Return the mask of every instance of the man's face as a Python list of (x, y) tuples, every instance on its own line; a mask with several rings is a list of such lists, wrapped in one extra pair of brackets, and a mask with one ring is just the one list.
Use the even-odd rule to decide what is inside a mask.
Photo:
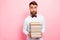
[(35, 5), (31, 4), (29, 7), (31, 15), (36, 15), (37, 13), (37, 5)]

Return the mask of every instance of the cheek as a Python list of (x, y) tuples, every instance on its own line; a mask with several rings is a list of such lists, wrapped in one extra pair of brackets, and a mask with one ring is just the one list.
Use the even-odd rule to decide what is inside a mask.
[(37, 11), (37, 9), (34, 9), (34, 11)]
[(34, 9), (30, 9), (31, 13), (33, 10)]

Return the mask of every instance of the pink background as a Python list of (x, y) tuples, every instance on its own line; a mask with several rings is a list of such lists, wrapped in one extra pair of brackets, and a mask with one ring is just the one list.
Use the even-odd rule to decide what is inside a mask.
[[(33, 0), (0, 0), (0, 40), (26, 40), (26, 35), (24, 35), (22, 31), (23, 23), (24, 20), (27, 15), (29, 15), (29, 3)], [(44, 16), (45, 18), (46, 30), (43, 37), (44, 40), (60, 40), (60, 0), (36, 0), (36, 2), (37, 2), (39, 6), (38, 7), (38, 12)]]

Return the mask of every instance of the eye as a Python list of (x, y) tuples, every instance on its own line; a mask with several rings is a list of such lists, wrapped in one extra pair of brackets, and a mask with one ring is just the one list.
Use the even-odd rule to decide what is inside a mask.
[(32, 8), (34, 7), (29, 7)]
[(37, 8), (36, 6), (35, 8)]

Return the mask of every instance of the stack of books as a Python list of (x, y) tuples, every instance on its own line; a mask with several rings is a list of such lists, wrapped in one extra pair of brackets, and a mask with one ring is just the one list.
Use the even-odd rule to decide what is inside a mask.
[(31, 38), (40, 38), (42, 35), (41, 30), (41, 26), (40, 22), (31, 22), (30, 25), (30, 30)]

